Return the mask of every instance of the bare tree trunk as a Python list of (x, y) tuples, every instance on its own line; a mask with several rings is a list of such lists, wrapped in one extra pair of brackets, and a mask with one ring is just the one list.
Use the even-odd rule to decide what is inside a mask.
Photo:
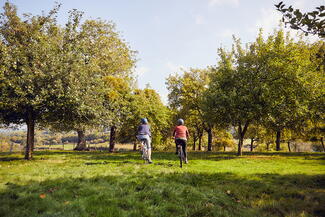
[(251, 138), (250, 151), (253, 152), (253, 148), (254, 138)]
[(237, 154), (238, 156), (242, 156), (242, 149), (244, 137), (246, 132), (249, 125), (249, 121), (246, 121), (243, 129), (240, 121), (238, 124), (238, 133), (239, 137), (238, 146), (238, 150)]
[(291, 152), (290, 141), (288, 141), (287, 144), (288, 144), (288, 148), (289, 152)]
[(280, 146), (281, 136), (281, 132), (279, 129), (276, 133), (276, 151), (280, 151), (281, 150)]
[[(33, 157), (33, 153), (35, 145), (35, 140), (34, 142), (35, 135), (35, 131), (33, 126), (33, 132), (34, 130), (33, 135), (33, 140), (31, 148), (32, 152), (31, 153), (32, 159)], [(35, 126), (35, 125), (34, 124), (34, 126)]]
[(224, 147), (224, 152), (226, 152), (226, 146), (224, 144), (223, 149)]
[(269, 151), (270, 142), (268, 142), (267, 141), (266, 146), (267, 151)]
[(137, 150), (137, 146), (136, 139), (133, 143), (133, 151), (136, 151)]
[(212, 128), (208, 128), (207, 132), (208, 134), (208, 151), (212, 151), (212, 139), (213, 135), (212, 132)]
[(241, 138), (241, 135), (238, 142), (238, 150), (237, 154), (238, 156), (242, 156), (242, 150), (243, 142), (243, 138)]
[(202, 149), (202, 135), (203, 137), (202, 133), (200, 136), (199, 134), (199, 139), (198, 150), (201, 151)]
[(35, 128), (35, 121), (33, 117), (33, 112), (29, 110), (26, 122), (27, 126), (27, 141), (25, 155), (25, 159), (28, 160), (32, 159), (33, 155), (34, 142)]
[(325, 152), (324, 140), (322, 136), (320, 139), (321, 140), (321, 144), (323, 148), (324, 152)]
[(114, 150), (115, 145), (116, 133), (116, 126), (112, 126), (110, 132), (110, 141), (109, 148), (109, 152), (113, 152)]
[(194, 133), (193, 140), (193, 146), (192, 150), (194, 150), (195, 152), (196, 148), (196, 143), (197, 137)]
[(85, 134), (83, 129), (81, 129), (77, 131), (78, 135), (78, 142), (75, 148), (74, 149), (74, 150), (81, 151), (88, 150), (86, 144)]

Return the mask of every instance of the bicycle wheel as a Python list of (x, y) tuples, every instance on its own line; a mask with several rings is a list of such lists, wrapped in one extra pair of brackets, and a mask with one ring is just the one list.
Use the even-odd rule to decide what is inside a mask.
[(140, 150), (141, 158), (144, 159), (144, 146), (143, 141), (140, 141)]
[(142, 157), (145, 162), (145, 163), (149, 162), (148, 154), (148, 150), (146, 145), (144, 141), (140, 142), (142, 143)]
[(179, 145), (178, 148), (178, 154), (180, 161), (180, 168), (182, 168), (183, 158), (183, 153), (182, 146)]
[(144, 148), (144, 154), (143, 158), (146, 164), (148, 161), (148, 152), (147, 148)]

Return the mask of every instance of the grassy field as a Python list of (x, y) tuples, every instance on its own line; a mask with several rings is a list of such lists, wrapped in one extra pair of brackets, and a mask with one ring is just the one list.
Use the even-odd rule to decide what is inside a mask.
[(325, 155), (320, 153), (247, 153), (242, 157), (236, 157), (234, 153), (205, 153), (193, 152), (189, 154), (190, 163), (179, 169), (177, 158), (173, 153), (153, 153), (154, 164), (144, 164), (137, 152), (106, 153), (102, 152), (40, 151), (35, 153), (35, 159), (31, 161), (25, 161), (20, 154), (0, 154), (0, 217), (15, 216), (20, 217), (45, 216), (49, 217), (60, 216), (151, 216), (155, 217), (164, 216), (292, 216), (325, 216)]

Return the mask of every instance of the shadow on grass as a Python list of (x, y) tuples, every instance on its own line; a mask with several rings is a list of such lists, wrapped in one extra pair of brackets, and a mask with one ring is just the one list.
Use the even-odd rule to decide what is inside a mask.
[[(117, 161), (104, 161), (100, 162), (89, 162), (83, 163), (88, 166), (104, 165), (113, 164), (119, 166), (124, 166), (125, 164), (136, 165), (141, 165), (148, 164), (149, 166), (149, 163), (140, 162), (134, 161), (121, 161), (123, 162)], [(171, 167), (175, 165), (170, 162), (166, 163), (161, 162), (157, 162), (157, 163), (152, 164), (152, 166), (160, 166)]]
[(307, 156), (324, 156), (325, 158), (325, 153), (323, 152), (245, 152), (244, 151), (243, 156), (247, 155), (248, 156), (253, 155), (257, 155), (274, 156), (292, 157)]
[(14, 161), (23, 160), (23, 158), (13, 157), (0, 157), (0, 161)]
[(209, 174), (205, 173), (177, 172), (170, 174), (151, 174), (143, 172), (142, 173), (116, 176), (100, 176), (89, 178), (63, 178), (38, 182), (33, 182), (29, 185), (19, 185), (7, 182), (7, 188), (0, 193), (0, 216), (6, 217), (13, 216), (21, 217), (26, 216), (151, 216), (155, 217), (164, 216), (298, 216), (303, 213), (308, 216), (325, 216), (325, 191), (325, 176), (298, 175), (258, 174), (253, 177), (241, 177), (231, 173), (221, 173)]
[[(40, 160), (45, 159), (48, 157), (57, 155), (58, 156), (66, 155), (75, 157), (80, 159), (97, 160), (120, 161), (124, 161), (129, 163), (133, 160), (140, 160), (140, 155), (138, 151), (133, 151), (112, 153), (96, 151), (35, 151), (34, 153), (35, 159)], [(317, 160), (325, 160), (325, 153), (306, 153), (284, 152), (246, 152), (240, 157), (257, 158), (264, 158), (262, 157), (270, 158), (278, 156), (283, 157), (303, 157), (307, 160), (315, 160), (314, 156), (317, 157)], [(236, 152), (189, 152), (189, 160), (199, 160), (206, 159), (216, 161), (237, 159), (238, 157)], [(174, 152), (153, 152), (153, 159), (159, 160), (178, 161), (178, 159)], [(0, 153), (0, 161), (9, 161), (22, 160), (23, 156), (20, 158), (16, 156), (12, 157), (10, 153)], [(41, 158), (38, 156), (42, 156)]]

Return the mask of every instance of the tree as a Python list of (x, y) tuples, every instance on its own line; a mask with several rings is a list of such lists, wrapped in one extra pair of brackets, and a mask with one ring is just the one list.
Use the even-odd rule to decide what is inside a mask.
[(136, 142), (137, 129), (140, 123), (141, 118), (147, 118), (151, 127), (152, 137), (153, 148), (157, 149), (157, 146), (162, 146), (159, 148), (163, 148), (164, 144), (170, 136), (171, 132), (170, 131), (171, 122), (170, 124), (171, 117), (171, 113), (169, 109), (163, 104), (158, 93), (154, 90), (148, 87), (144, 89), (137, 89), (133, 90), (132, 98), (130, 100), (130, 104), (128, 104), (130, 115), (126, 116), (122, 124), (119, 135), (120, 140)]
[(255, 42), (250, 44), (244, 50), (241, 46), (239, 40), (235, 40), (235, 44), (232, 52), (225, 52), (222, 48), (219, 51), (221, 61), (212, 76), (210, 85), (207, 95), (206, 103), (211, 115), (215, 122), (228, 123), (237, 128), (239, 137), (238, 150), (238, 155), (241, 155), (241, 148), (244, 137), (249, 125), (253, 123), (258, 124), (262, 124), (266, 127), (276, 132), (276, 149), (280, 151), (281, 133), (285, 129), (299, 130), (304, 124), (309, 115), (308, 107), (313, 98), (323, 99), (320, 93), (323, 89), (320, 83), (324, 79), (322, 75), (322, 71), (324, 67), (319, 65), (320, 59), (315, 60), (315, 57), (319, 50), (302, 40), (302, 38), (295, 42), (289, 35), (285, 35), (282, 30), (279, 30), (264, 40), (260, 33)]
[(320, 141), (321, 145), (322, 148), (325, 153), (324, 137), (325, 133), (325, 122), (323, 121), (313, 121), (310, 126), (307, 132), (305, 133), (307, 134), (309, 138), (308, 139), (312, 141)]
[(303, 32), (307, 35), (310, 34), (317, 35), (321, 38), (325, 38), (325, 6), (323, 5), (322, 5), (318, 7), (317, 6), (315, 10), (309, 12), (303, 13), (298, 9), (293, 8), (292, 6), (286, 7), (284, 3), (282, 1), (278, 4), (274, 6), (278, 9), (277, 10), (281, 12), (283, 16), (282, 21), (286, 23), (284, 24), (289, 24), (292, 29), (294, 29), (299, 30)]
[[(64, 114), (55, 122), (51, 123), (51, 126), (59, 130), (76, 130), (78, 134), (78, 143), (75, 150), (86, 150), (85, 129), (92, 127), (98, 127), (101, 125), (106, 125), (111, 119), (111, 103), (116, 105), (116, 101), (109, 102), (110, 98), (105, 96), (112, 90), (111, 84), (108, 82), (112, 76), (121, 79), (130, 80), (131, 72), (135, 62), (134, 53), (120, 37), (116, 31), (113, 23), (100, 20), (87, 20), (81, 24), (82, 13), (75, 10), (70, 12), (70, 17), (65, 29), (62, 48), (63, 54), (61, 72), (66, 75), (64, 95), (68, 97), (65, 101), (64, 106), (60, 107), (55, 110), (58, 114)], [(114, 136), (114, 126), (112, 131)]]
[(254, 149), (254, 142), (259, 142), (257, 141), (263, 140), (263, 136), (265, 135), (265, 130), (262, 126), (255, 124), (251, 124), (251, 125), (247, 131), (246, 137), (250, 139), (250, 151), (252, 152)]
[(325, 70), (325, 42), (317, 42), (313, 44), (310, 50), (312, 51), (311, 59), (316, 67), (316, 73), (309, 75), (317, 82), (313, 82), (313, 88), (310, 88), (311, 94), (310, 93), (311, 98), (308, 105), (309, 121), (305, 126), (304, 132), (306, 137), (308, 135), (309, 139), (315, 139), (320, 141), (323, 149), (325, 153), (324, 139), (325, 131), (325, 112), (324, 114), (325, 100), (324, 94), (325, 86), (325, 78), (324, 74)]
[(25, 16), (23, 21), (17, 14), (17, 9), (13, 5), (6, 3), (0, 18), (0, 33), (1, 37), (0, 48), (1, 55), (0, 68), (0, 108), (1, 114), (0, 120), (5, 123), (27, 124), (27, 141), (25, 159), (31, 159), (34, 142), (34, 132), (36, 124), (48, 125), (57, 130), (77, 130), (80, 138), (77, 149), (81, 150), (85, 148), (84, 130), (89, 126), (98, 126), (107, 115), (105, 107), (105, 95), (107, 88), (104, 82), (104, 77), (110, 75), (124, 77), (130, 76), (134, 61), (134, 53), (116, 32), (114, 24), (99, 20), (87, 20), (81, 25), (80, 21), (82, 13), (74, 10), (70, 14), (70, 18), (65, 28), (60, 28), (57, 24), (55, 18), (59, 6), (55, 7), (47, 16)]
[(263, 122), (265, 126), (273, 130), (276, 134), (276, 150), (280, 151), (281, 133), (285, 128), (299, 130), (308, 118), (308, 105), (312, 98), (315, 91), (319, 86), (317, 69), (317, 65), (312, 59), (311, 47), (301, 39), (297, 42), (290, 38), (289, 35), (285, 36), (283, 31), (279, 30), (272, 35), (264, 42), (259, 43), (259, 49), (264, 51), (263, 57), (265, 70), (268, 76), (265, 82), (264, 94), (268, 110), (267, 113), (268, 115)]
[(105, 119), (106, 123), (104, 125), (110, 126), (110, 134), (109, 151), (112, 152), (114, 151), (116, 135), (116, 130), (119, 129), (128, 118), (130, 116), (132, 116), (131, 109), (132, 103), (131, 103), (133, 99), (131, 86), (129, 81), (125, 79), (114, 76), (108, 76), (104, 79), (106, 84), (109, 88), (109, 90), (106, 94), (106, 103), (107, 101), (106, 107), (108, 114), (107, 118)]
[(220, 149), (222, 146), (223, 151), (226, 151), (226, 148), (233, 148), (235, 145), (234, 139), (232, 135), (229, 131), (229, 129), (215, 129), (216, 132), (214, 134), (216, 138), (215, 137), (215, 142), (216, 146)]
[(169, 104), (172, 109), (177, 111), (176, 115), (176, 119), (181, 118), (185, 119), (187, 124), (190, 128), (195, 130), (194, 135), (198, 136), (199, 142), (199, 151), (201, 148), (201, 142), (204, 129), (208, 134), (208, 151), (212, 151), (212, 133), (213, 125), (206, 116), (203, 106), (204, 93), (209, 83), (209, 69), (191, 69), (184, 72), (182, 76), (178, 75), (172, 75), (168, 77), (166, 82), (169, 92), (168, 96)]
[(238, 139), (238, 155), (242, 155), (242, 149), (244, 138), (248, 128), (251, 123), (260, 121), (264, 114), (265, 104), (262, 92), (264, 88), (262, 80), (263, 80), (264, 73), (257, 57), (256, 46), (253, 44), (245, 48), (247, 49), (242, 48), (239, 40), (235, 39), (235, 43), (231, 52), (227, 52), (223, 49), (219, 48), (219, 54), (220, 60), (218, 65), (213, 71), (211, 75), (211, 81), (207, 90), (205, 104), (210, 116), (210, 120), (218, 124), (232, 126), (237, 129)]
[(3, 7), (3, 11), (0, 15), (0, 112), (1, 120), (7, 124), (13, 123), (18, 124), (26, 123), (27, 127), (27, 142), (26, 146), (25, 159), (31, 159), (34, 142), (35, 125), (45, 117), (53, 116), (52, 108), (60, 103), (60, 93), (63, 87), (58, 84), (62, 77), (57, 69), (58, 66), (59, 52), (60, 31), (56, 24), (55, 18), (59, 5), (50, 11), (48, 15), (36, 16), (25, 15), (23, 20), (18, 16), (16, 7), (7, 2)]
[[(186, 117), (186, 125), (189, 129), (189, 132), (191, 132), (190, 141), (192, 140), (193, 142), (193, 150), (196, 150), (196, 141), (198, 141), (198, 150), (202, 150), (202, 140), (204, 132), (204, 120), (201, 119), (199, 114), (194, 110), (190, 110), (189, 113), (185, 114), (179, 114), (176, 116), (181, 117)], [(176, 123), (176, 119), (174, 122)]]

